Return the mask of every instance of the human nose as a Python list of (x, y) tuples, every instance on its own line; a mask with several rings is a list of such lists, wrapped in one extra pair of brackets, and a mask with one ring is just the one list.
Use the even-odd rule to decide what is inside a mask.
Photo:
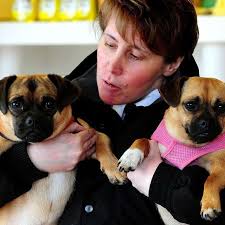
[(124, 61), (122, 52), (118, 51), (113, 55), (113, 56), (110, 61), (110, 69), (112, 74), (117, 75), (121, 75), (123, 72), (123, 61)]

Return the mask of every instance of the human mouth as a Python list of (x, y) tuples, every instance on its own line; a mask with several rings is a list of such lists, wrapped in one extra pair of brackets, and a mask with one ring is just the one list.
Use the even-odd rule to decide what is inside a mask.
[(108, 81), (104, 80), (103, 82), (106, 88), (108, 88), (112, 90), (116, 90), (115, 91), (120, 89), (120, 87), (115, 85)]

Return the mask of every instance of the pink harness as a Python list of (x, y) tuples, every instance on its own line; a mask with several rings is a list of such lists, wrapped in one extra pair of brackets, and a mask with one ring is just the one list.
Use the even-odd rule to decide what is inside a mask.
[(214, 152), (220, 150), (225, 149), (225, 133), (220, 135), (215, 139), (211, 142), (204, 146), (200, 147), (194, 147), (188, 146), (178, 142), (177, 140), (170, 136), (166, 129), (165, 122), (163, 119), (153, 134), (151, 138), (152, 139), (160, 143), (166, 147), (167, 149), (161, 156), (169, 163), (179, 168), (180, 169), (182, 169), (196, 159), (208, 153)]

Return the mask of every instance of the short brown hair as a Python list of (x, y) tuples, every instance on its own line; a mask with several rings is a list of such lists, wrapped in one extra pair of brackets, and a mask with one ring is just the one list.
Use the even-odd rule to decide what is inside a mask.
[(126, 38), (126, 29), (128, 24), (132, 24), (134, 35), (137, 31), (141, 38), (150, 50), (159, 55), (163, 56), (166, 62), (173, 62), (180, 56), (191, 56), (198, 41), (198, 34), (197, 17), (196, 12), (191, 0), (105, 0), (99, 11), (99, 21), (102, 31), (104, 31), (112, 14), (116, 16), (116, 24), (118, 31), (123, 38)]

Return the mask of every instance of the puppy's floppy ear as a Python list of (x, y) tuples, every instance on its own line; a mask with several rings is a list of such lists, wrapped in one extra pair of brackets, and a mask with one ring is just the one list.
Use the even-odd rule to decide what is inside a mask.
[(53, 74), (49, 74), (48, 77), (55, 86), (56, 86), (57, 90), (57, 99), (59, 106), (59, 111), (61, 112), (65, 106), (66, 106), (72, 103), (75, 99), (79, 97), (80, 93), (80, 89), (78, 85), (73, 82), (73, 83), (69, 80), (58, 75)]
[(17, 77), (16, 75), (14, 75), (6, 77), (1, 80), (0, 81), (0, 109), (4, 115), (5, 113), (6, 115), (8, 108), (7, 104), (8, 102), (8, 91), (13, 82), (15, 81)]
[(180, 99), (182, 92), (182, 88), (186, 80), (188, 80), (188, 77), (180, 77), (176, 78), (166, 77), (162, 82), (162, 83), (159, 90), (162, 97), (166, 102), (168, 104), (173, 107), (175, 107), (180, 103)]

